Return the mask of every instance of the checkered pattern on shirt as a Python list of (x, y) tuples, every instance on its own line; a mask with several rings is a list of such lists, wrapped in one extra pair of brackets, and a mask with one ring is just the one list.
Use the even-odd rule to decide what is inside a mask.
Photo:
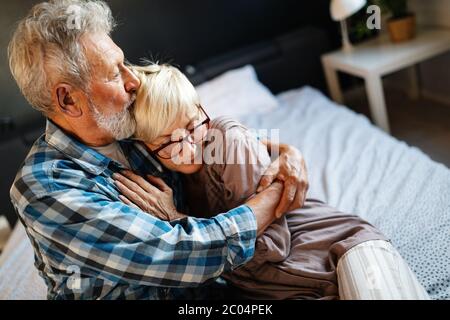
[[(205, 289), (217, 284), (217, 279), (223, 271), (240, 266), (252, 258), (256, 234), (256, 219), (248, 206), (242, 206), (209, 219), (202, 219), (190, 217), (171, 222), (162, 221), (144, 212), (119, 202), (118, 191), (113, 183), (112, 174), (123, 169), (122, 165), (89, 148), (66, 134), (54, 124), (48, 120), (46, 133), (36, 141), (17, 175), (10, 192), (12, 201), (32, 243), (35, 254), (35, 264), (48, 287), (48, 299), (138, 299), (203, 298), (211, 293)], [(151, 174), (162, 177), (173, 189), (176, 204), (179, 209), (183, 207), (181, 187), (177, 174), (157, 170), (155, 162), (142, 147), (128, 141), (122, 141), (121, 146), (134, 171), (143, 174)]]

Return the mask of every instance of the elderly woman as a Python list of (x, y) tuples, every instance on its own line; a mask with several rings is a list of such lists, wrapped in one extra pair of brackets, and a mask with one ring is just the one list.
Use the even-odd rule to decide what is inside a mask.
[[(137, 126), (135, 138), (142, 141), (148, 149), (164, 167), (183, 174), (184, 189), (187, 193), (188, 205), (182, 213), (177, 210), (171, 197), (165, 198), (166, 202), (156, 201), (151, 193), (156, 189), (143, 179), (137, 179), (133, 182), (120, 175), (116, 176), (118, 187), (122, 193), (121, 200), (130, 205), (135, 205), (165, 220), (182, 220), (188, 215), (209, 218), (240, 205), (247, 199), (255, 195), (262, 176), (270, 164), (270, 156), (264, 145), (250, 133), (248, 129), (233, 119), (227, 118), (210, 119), (201, 104), (193, 86), (179, 70), (169, 65), (150, 64), (143, 67), (133, 67), (141, 82), (134, 111)], [(252, 260), (240, 268), (224, 273), (223, 277), (235, 288), (238, 297), (253, 299), (408, 299), (428, 298), (426, 293), (401, 257), (381, 232), (358, 216), (341, 213), (328, 207), (319, 200), (307, 199), (304, 207), (282, 215), (257, 238), (256, 249)], [(150, 178), (152, 183), (162, 190), (171, 190), (161, 180)], [(146, 189), (147, 197), (137, 197), (142, 191)]]

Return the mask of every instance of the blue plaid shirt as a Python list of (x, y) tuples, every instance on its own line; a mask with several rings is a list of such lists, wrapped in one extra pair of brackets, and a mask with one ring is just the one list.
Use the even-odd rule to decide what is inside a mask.
[[(256, 236), (256, 219), (248, 206), (242, 206), (209, 219), (189, 217), (169, 222), (160, 220), (147, 213), (126, 205), (119, 200), (112, 174), (124, 169), (122, 165), (88, 147), (66, 134), (52, 122), (48, 120), (45, 134), (36, 141), (16, 177), (11, 190), (11, 199), (21, 221), (24, 225), (35, 251), (35, 265), (47, 284), (49, 299), (200, 299), (211, 296), (211, 288), (224, 283), (220, 276), (223, 271), (237, 268), (250, 260), (253, 255)], [(173, 190), (176, 204), (179, 209), (183, 207), (181, 184), (177, 174), (157, 169), (157, 163), (140, 144), (122, 140), (120, 144), (134, 171), (140, 174), (150, 174), (161, 177)]]

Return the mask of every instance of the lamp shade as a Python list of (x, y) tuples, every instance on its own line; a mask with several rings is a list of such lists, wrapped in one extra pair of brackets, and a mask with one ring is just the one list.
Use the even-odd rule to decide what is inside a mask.
[(366, 3), (366, 0), (332, 0), (330, 7), (330, 11), (332, 19), (336, 21), (340, 21), (345, 19), (352, 15), (362, 8)]

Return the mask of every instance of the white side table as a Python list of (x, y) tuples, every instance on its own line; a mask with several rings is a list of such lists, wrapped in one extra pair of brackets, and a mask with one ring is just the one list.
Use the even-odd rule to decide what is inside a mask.
[(354, 46), (354, 50), (348, 54), (340, 50), (322, 55), (322, 62), (330, 94), (333, 100), (339, 103), (343, 104), (343, 96), (336, 71), (344, 72), (364, 79), (372, 117), (376, 125), (389, 132), (389, 125), (382, 83), (382, 77), (393, 72), (409, 67), (409, 80), (411, 87), (410, 96), (414, 98), (420, 94), (415, 65), (450, 50), (450, 29), (441, 28), (418, 29), (416, 38), (406, 42), (395, 44), (390, 41), (387, 34), (383, 34), (375, 39)]

